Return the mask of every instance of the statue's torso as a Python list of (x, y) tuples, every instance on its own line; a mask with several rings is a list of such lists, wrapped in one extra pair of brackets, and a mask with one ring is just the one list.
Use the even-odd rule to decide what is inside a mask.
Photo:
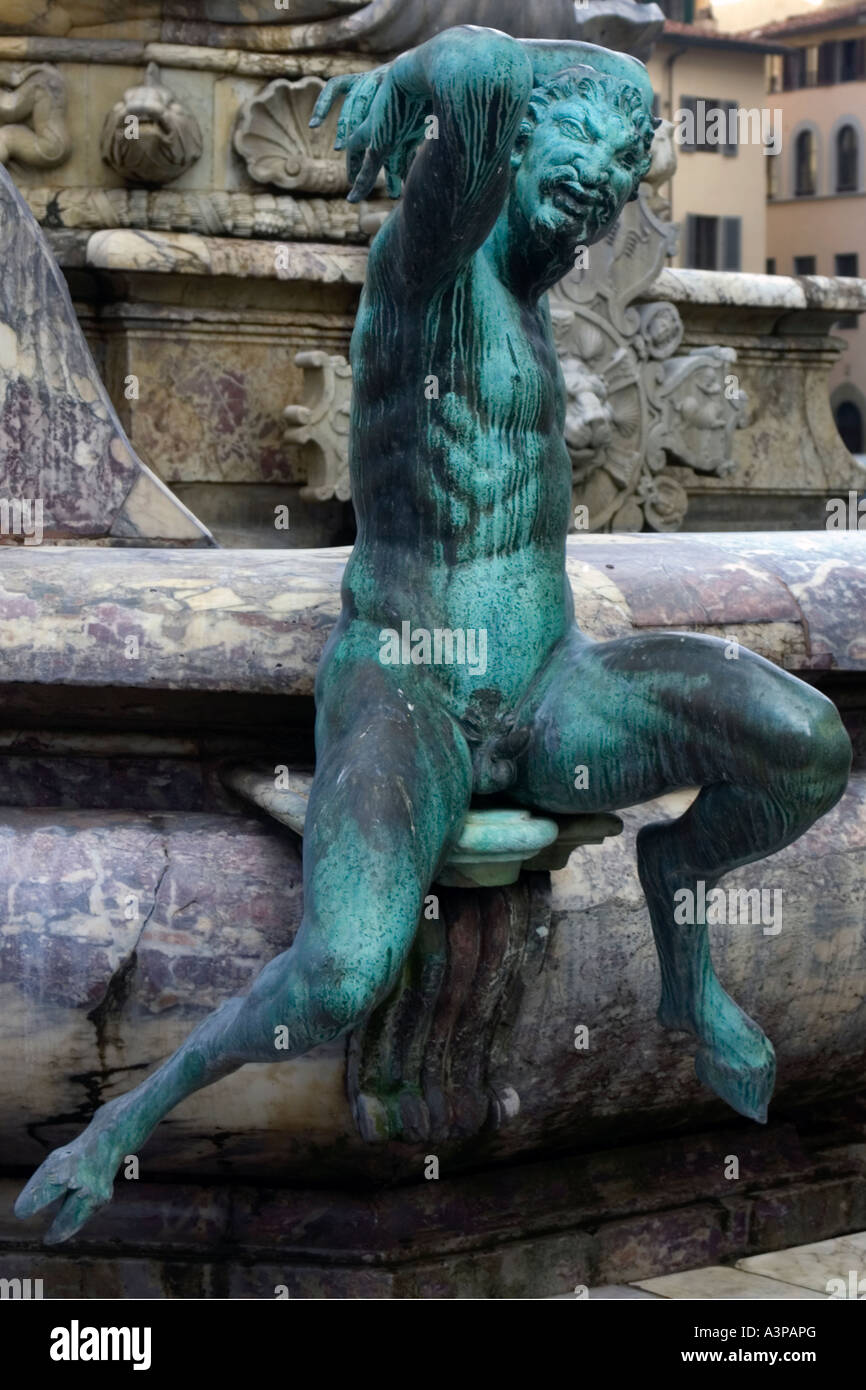
[(452, 667), (433, 670), (458, 702), (480, 686), (492, 686), (512, 703), (571, 620), (571, 600), (563, 563), (571, 500), (571, 468), (563, 437), (564, 391), (545, 301), (523, 307), (496, 277), (482, 249), (453, 283), (427, 302), (401, 302), (388, 278), (387, 256), (372, 263), (356, 323), (352, 346), (354, 392), (351, 440), (352, 485), (360, 532), (345, 579), (343, 624), (363, 625), (377, 642), (381, 628), (420, 627), (487, 631), (487, 672), (482, 676)]

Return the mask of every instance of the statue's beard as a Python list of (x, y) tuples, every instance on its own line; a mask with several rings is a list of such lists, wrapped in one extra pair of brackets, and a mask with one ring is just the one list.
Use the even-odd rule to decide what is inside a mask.
[(563, 218), (561, 211), (552, 204), (546, 201), (539, 206), (532, 219), (532, 228), (537, 237), (547, 247), (560, 245), (564, 247), (584, 244), (588, 227), (588, 216), (567, 218)]
[[(546, 246), (574, 247), (589, 244), (601, 237), (617, 216), (616, 200), (611, 191), (606, 188), (597, 193), (580, 189), (579, 180), (569, 180), (567, 190), (561, 178), (551, 176), (542, 181), (539, 189), (540, 199), (532, 219), (533, 229)], [(581, 206), (583, 195), (587, 201)]]

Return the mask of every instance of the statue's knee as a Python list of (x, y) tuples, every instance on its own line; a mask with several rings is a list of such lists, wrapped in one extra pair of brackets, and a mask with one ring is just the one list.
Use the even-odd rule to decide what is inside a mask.
[(387, 988), (388, 980), (384, 972), (376, 971), (356, 961), (351, 963), (342, 963), (337, 967), (325, 968), (315, 981), (311, 993), (311, 1010), (314, 1014), (314, 1032), (326, 1039), (336, 1038), (361, 1022), (373, 1009)]
[(838, 711), (832, 703), (816, 692), (812, 692), (812, 697), (805, 715), (805, 725), (800, 741), (800, 758), (794, 761), (800, 765), (803, 784), (808, 787), (820, 813), (830, 808), (844, 792), (850, 772), (852, 759), (852, 744)]
[(836, 791), (838, 797), (844, 790), (850, 774), (853, 754), (851, 741), (836, 707), (832, 705), (829, 711), (825, 710), (820, 720), (816, 720), (816, 740), (818, 747), (817, 755), (820, 768), (829, 782)]

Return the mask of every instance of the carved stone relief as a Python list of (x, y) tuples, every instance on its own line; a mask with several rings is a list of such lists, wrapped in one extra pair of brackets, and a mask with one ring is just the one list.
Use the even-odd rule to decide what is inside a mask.
[(333, 499), (347, 501), (351, 495), (349, 475), (348, 441), (351, 394), (351, 368), (345, 356), (316, 350), (299, 352), (294, 363), (304, 370), (304, 403), (288, 405), (283, 414), (291, 427), (285, 432), (289, 441), (300, 446), (300, 458), (307, 471), (307, 483), (301, 490), (302, 499), (324, 502)]
[(305, 77), (296, 81), (280, 78), (268, 84), (263, 91), (243, 104), (238, 113), (234, 133), (234, 145), (254, 181), (286, 189), (336, 195), (348, 190), (344, 158), (333, 150), (337, 116), (336, 107), (321, 126), (311, 130), (308, 122), (324, 82), (316, 77)]
[(550, 292), (551, 314), (567, 392), (565, 438), (572, 459), (577, 530), (678, 530), (687, 511), (687, 495), (674, 470), (678, 464), (721, 476), (732, 470), (732, 434), (745, 417), (745, 398), (731, 369), (736, 356), (732, 349), (702, 348), (676, 357), (684, 332), (677, 308), (667, 302), (634, 303), (653, 281), (676, 244), (677, 229), (652, 213), (645, 190), (604, 240), (590, 249), (587, 268), (573, 271)]
[(236, 191), (203, 192), (193, 189), (147, 188), (58, 188), (46, 185), (25, 187), (21, 191), (38, 221), (52, 230), (97, 231), (115, 228), (199, 233), (210, 236), (301, 241), (364, 243), (375, 234), (390, 209), (383, 199), (351, 204), (342, 198)]
[(160, 80), (159, 70), (154, 62), (147, 66), (145, 82), (128, 89), (107, 114), (99, 140), (103, 161), (129, 184), (161, 185), (175, 180), (195, 164), (202, 154), (202, 135), (196, 118)]
[(0, 63), (0, 163), (7, 163), (12, 159), (25, 166), (49, 168), (60, 164), (69, 155), (71, 144), (66, 119), (66, 95), (64, 79), (55, 68), (47, 64), (26, 64)]

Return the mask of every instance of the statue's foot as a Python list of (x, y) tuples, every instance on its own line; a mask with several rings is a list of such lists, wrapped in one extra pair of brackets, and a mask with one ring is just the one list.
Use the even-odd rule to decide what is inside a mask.
[(774, 1049), (763, 1031), (731, 998), (715, 980), (701, 993), (702, 1014), (700, 1018), (691, 1017), (670, 998), (664, 997), (658, 1013), (659, 1022), (665, 1027), (693, 1032), (701, 1043), (695, 1058), (695, 1069), (699, 1079), (737, 1112), (760, 1123), (766, 1123), (768, 1106), (774, 1087), (776, 1066)]
[(128, 1148), (117, 1110), (123, 1097), (102, 1107), (96, 1114), (87, 1129), (71, 1144), (54, 1150), (35, 1172), (17, 1199), (14, 1210), (18, 1218), (26, 1218), (60, 1198), (65, 1198), (45, 1238), (45, 1244), (58, 1244), (71, 1238), (112, 1197), (114, 1176)]
[(695, 1069), (699, 1080), (739, 1113), (760, 1123), (767, 1123), (768, 1105), (774, 1088), (775, 1076), (775, 1054), (768, 1039), (757, 1030), (765, 1045), (761, 1061), (751, 1063), (705, 1047), (700, 1048), (695, 1057)]

